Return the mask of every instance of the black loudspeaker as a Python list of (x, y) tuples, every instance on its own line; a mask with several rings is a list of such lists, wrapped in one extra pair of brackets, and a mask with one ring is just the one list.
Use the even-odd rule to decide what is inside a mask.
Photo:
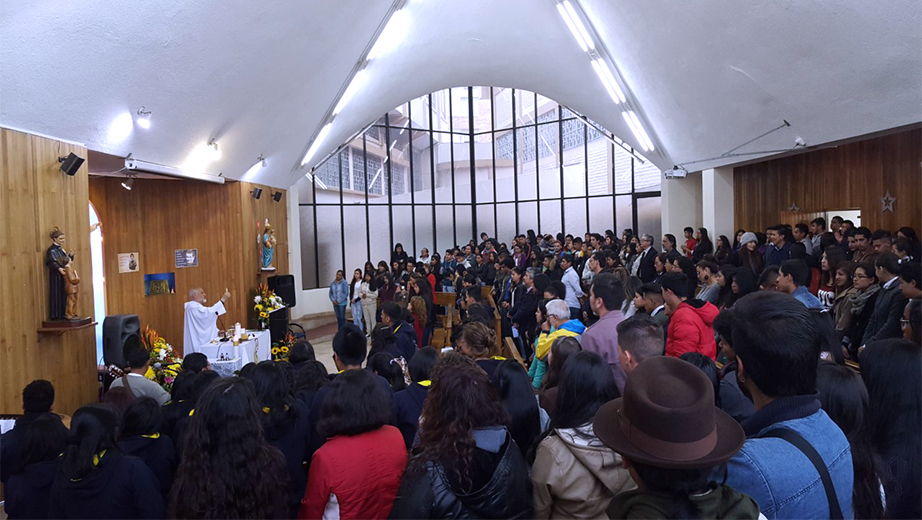
[(288, 307), (294, 307), (296, 304), (296, 299), (295, 280), (293, 275), (287, 274), (285, 275), (277, 275), (268, 278), (268, 288), (283, 300)]
[(125, 355), (126, 345), (134, 347), (139, 345), (140, 322), (137, 315), (122, 314), (124, 315), (114, 315), (106, 317), (103, 324), (103, 352), (104, 362), (107, 366), (114, 365), (123, 369), (127, 364)]
[(58, 159), (61, 163), (60, 170), (70, 176), (74, 176), (85, 161), (86, 160), (73, 153), (69, 153), (68, 157), (59, 157)]
[(269, 327), (271, 342), (274, 343), (283, 341), (287, 335), (289, 326), (289, 308), (284, 307), (270, 313), (269, 322)]

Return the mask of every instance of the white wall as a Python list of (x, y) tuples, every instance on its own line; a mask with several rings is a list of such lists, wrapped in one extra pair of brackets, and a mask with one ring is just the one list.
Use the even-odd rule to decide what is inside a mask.
[[(683, 230), (687, 225), (695, 228), (703, 226), (702, 177), (701, 172), (692, 172), (684, 179), (664, 179), (661, 186), (662, 202), (662, 232), (675, 235), (680, 244), (682, 242)], [(732, 214), (732, 204), (730, 210)]]

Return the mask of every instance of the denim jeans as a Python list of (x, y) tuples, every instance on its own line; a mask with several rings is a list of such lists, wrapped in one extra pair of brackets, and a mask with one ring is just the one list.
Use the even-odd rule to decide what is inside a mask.
[(334, 305), (334, 310), (336, 317), (338, 326), (338, 330), (343, 328), (346, 323), (346, 307), (345, 303), (340, 305)]
[(361, 302), (351, 303), (352, 316), (353, 324), (357, 326), (361, 331), (363, 328), (363, 307)]

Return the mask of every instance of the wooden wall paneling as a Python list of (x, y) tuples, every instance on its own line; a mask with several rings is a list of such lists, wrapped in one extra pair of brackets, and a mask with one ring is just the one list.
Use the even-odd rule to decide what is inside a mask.
[[(734, 169), (734, 215), (737, 228), (760, 230), (792, 216), (785, 213), (794, 202), (801, 210), (800, 221), (804, 221), (806, 215), (844, 209), (861, 209), (862, 224), (872, 229), (884, 228), (893, 230), (906, 225), (922, 231), (922, 129), (916, 129), (740, 167)], [(882, 212), (880, 200), (888, 190), (897, 200), (893, 212)]]
[(80, 314), (89, 315), (93, 312), (92, 269), (90, 264), (87, 165), (83, 165), (74, 177), (60, 172), (58, 158), (71, 152), (87, 157), (86, 148), (0, 128), (0, 213), (4, 217), (0, 240), (3, 246), (0, 256), (0, 324), (0, 376), (0, 413), (21, 413), (21, 389), (32, 380), (40, 378), (50, 380), (56, 387), (56, 410), (71, 414), (81, 405), (95, 400), (97, 390), (94, 329), (90, 328), (68, 332), (62, 335), (40, 334), (36, 331), (47, 317), (47, 277), (44, 266), (44, 253), (51, 242), (48, 236), (52, 226), (59, 226), (67, 235), (66, 250), (75, 252), (75, 266), (82, 279), (77, 307)]
[[(276, 228), (280, 246), (276, 252), (278, 272), (287, 273), (287, 204), (272, 202), (268, 186), (258, 202), (248, 196), (251, 185), (239, 182), (216, 185), (198, 182), (138, 179), (130, 192), (120, 187), (120, 179), (99, 177), (90, 179), (91, 197), (103, 223), (104, 249), (108, 314), (130, 313), (139, 315), (142, 325), (152, 326), (180, 352), (183, 344), (183, 305), (191, 288), (202, 286), (211, 302), (218, 301), (226, 287), (233, 295), (227, 306), (228, 313), (220, 318), (219, 326), (230, 327), (236, 322), (252, 328), (256, 324), (250, 320), (251, 295), (258, 281), (259, 255), (256, 242), (255, 215), (267, 216)], [(174, 271), (176, 279), (176, 294), (148, 297), (143, 296), (143, 274)], [(176, 269), (174, 261), (175, 249), (195, 248), (199, 250), (199, 267)], [(140, 273), (118, 273), (117, 253), (140, 251)]]

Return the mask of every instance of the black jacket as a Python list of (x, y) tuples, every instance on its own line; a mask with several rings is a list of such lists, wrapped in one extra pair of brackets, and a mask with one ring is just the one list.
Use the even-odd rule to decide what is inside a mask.
[(396, 342), (397, 349), (408, 363), (417, 350), (417, 346), (416, 333), (413, 325), (401, 321), (393, 324), (392, 328)]
[(116, 450), (111, 450), (101, 458), (98, 466), (86, 477), (73, 481), (59, 471), (52, 488), (48, 513), (49, 518), (68, 519), (160, 519), (165, 517), (165, 506), (159, 490), (159, 484), (153, 472), (138, 458), (123, 455)]
[(4, 486), (5, 512), (10, 519), (41, 519), (48, 518), (49, 500), (51, 489), (59, 468), (60, 458), (50, 461), (38, 463), (27, 466), (21, 473), (11, 475)]
[(178, 465), (178, 461), (172, 440), (168, 436), (162, 435), (156, 439), (138, 436), (120, 440), (118, 444), (120, 450), (126, 455), (135, 456), (142, 460), (158, 479), (162, 496), (166, 497), (169, 493), (173, 481), (174, 473)]
[(394, 393), (394, 400), (396, 411), (396, 425), (403, 436), (408, 449), (411, 447), (415, 437), (423, 405), (428, 392), (428, 387), (422, 386), (415, 382), (405, 389)]
[(861, 344), (866, 344), (874, 341), (891, 338), (902, 338), (900, 323), (907, 301), (902, 294), (898, 278), (889, 288), (882, 287), (878, 292), (869, 321)]
[(497, 454), (489, 454), (478, 447), (473, 458), (483, 460), (496, 460), (492, 467), (492, 475), (476, 491), (469, 493), (459, 493), (452, 482), (453, 478), (440, 463), (428, 463), (424, 471), (409, 470), (404, 475), (390, 517), (395, 519), (466, 518), (509, 518), (530, 518), (532, 514), (532, 486), (527, 465), (514, 441), (507, 433), (505, 442)]
[(535, 314), (537, 310), (538, 300), (535, 289), (529, 290), (522, 286), (522, 293), (516, 295), (515, 305), (510, 309), (510, 322), (519, 324), (519, 331), (532, 330), (536, 325), (536, 318)]
[(20, 458), (22, 446), (25, 439), (25, 433), (32, 421), (43, 414), (38, 413), (33, 413), (17, 418), (12, 429), (0, 436), (0, 482), (5, 484), (10, 476), (20, 469)]
[(289, 475), (289, 480), (291, 491), (289, 498), (289, 506), (296, 506), (303, 498), (307, 482), (307, 472), (305, 464), (309, 463), (311, 455), (310, 446), (312, 433), (310, 408), (300, 400), (295, 399), (295, 410), (290, 410), (285, 414), (273, 419), (270, 415), (264, 414), (262, 419), (263, 429), (268, 443), (279, 450), (284, 455)]
[(654, 281), (656, 277), (655, 263), (655, 259), (658, 253), (654, 247), (651, 247), (641, 258), (638, 273), (640, 279), (645, 283), (650, 283)]

